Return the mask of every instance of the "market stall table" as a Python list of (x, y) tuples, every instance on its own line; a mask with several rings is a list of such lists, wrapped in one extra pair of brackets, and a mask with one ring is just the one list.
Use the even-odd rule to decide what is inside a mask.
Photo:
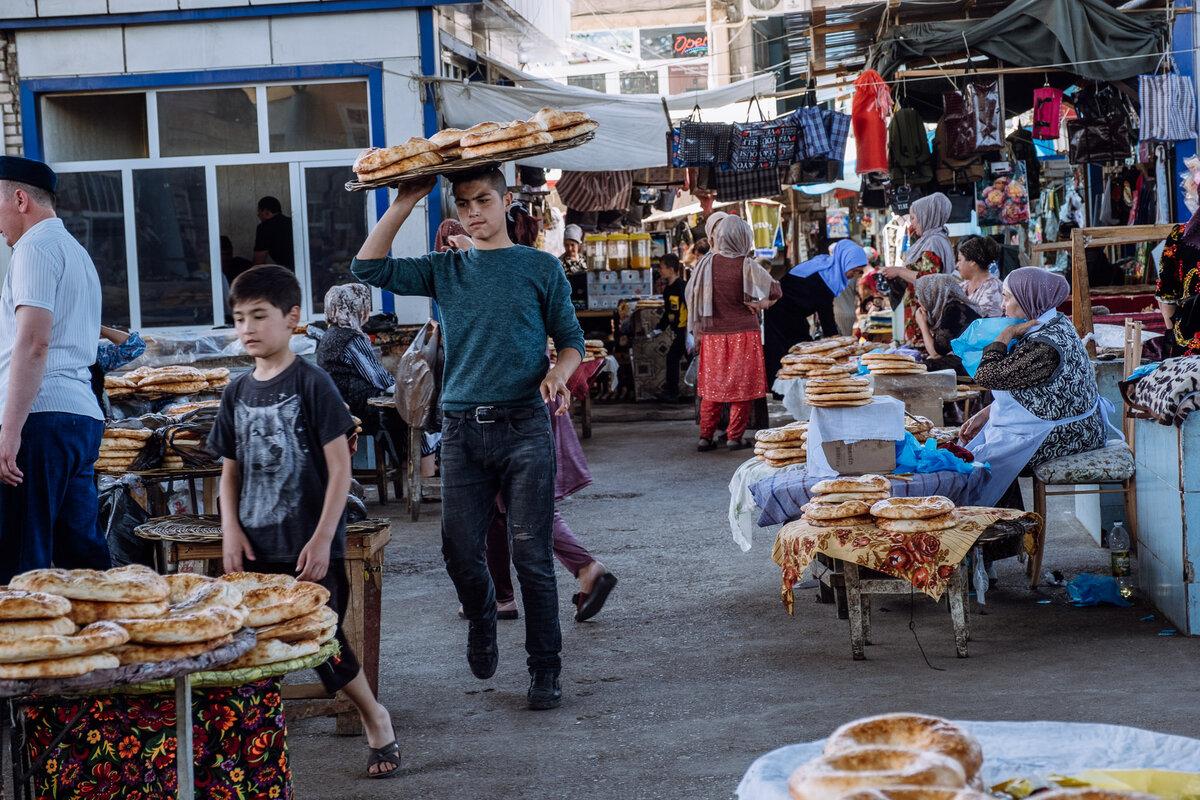
[[(385, 432), (398, 424), (407, 430), (406, 461), (403, 467), (403, 479), (404, 493), (411, 522), (416, 522), (419, 518), (423, 494), (421, 467), (421, 458), (423, 429), (405, 423), (401, 417), (393, 399), (389, 397), (375, 397), (368, 399), (368, 406), (377, 412), (379, 420), (378, 429)], [(377, 478), (381, 503), (386, 503), (386, 482), (394, 477), (386, 468), (382, 448), (377, 446), (375, 454), (376, 466), (369, 474)]]
[[(347, 525), (344, 561), (349, 575), (350, 596), (342, 626), (348, 642), (358, 657), (373, 693), (378, 691), (383, 551), (392, 536), (388, 520), (366, 520)], [(135, 529), (135, 535), (159, 542), (162, 559), (160, 571), (196, 572), (202, 574), (220, 574), (222, 566), (219, 517), (175, 517), (149, 521)], [(328, 696), (318, 683), (285, 686), (284, 697), (325, 701), (302, 710), (300, 716), (336, 716), (338, 733), (355, 734), (360, 732), (361, 724), (357, 713), (348, 702)]]
[[(1147, 769), (1170, 770), (1193, 769), (1200, 761), (1200, 740), (1164, 734), (1126, 726), (1051, 721), (1009, 722), (963, 721), (957, 723), (980, 741), (984, 756), (982, 780), (985, 787), (1018, 777), (1040, 778), (1049, 775), (1070, 775), (1093, 769)], [(825, 744), (824, 739), (782, 747), (755, 759), (737, 787), (737, 800), (791, 800), (787, 784), (791, 773), (802, 764), (820, 754)], [(830, 721), (829, 730), (844, 720)]]
[[(117, 478), (132, 476), (138, 479), (145, 488), (149, 505), (148, 512), (151, 516), (165, 516), (170, 514), (169, 500), (177, 482), (182, 482), (188, 491), (192, 510), (196, 513), (212, 513), (217, 511), (217, 494), (222, 467), (218, 464), (209, 466), (187, 467), (180, 469), (114, 470), (96, 469), (97, 474)], [(160, 487), (164, 483), (168, 486), (164, 492)]]

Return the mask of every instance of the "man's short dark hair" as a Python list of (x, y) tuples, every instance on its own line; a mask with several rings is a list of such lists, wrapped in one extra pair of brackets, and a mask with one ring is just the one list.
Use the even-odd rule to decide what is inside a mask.
[(667, 253), (661, 257), (660, 269), (662, 267), (670, 269), (677, 273), (681, 272), (681, 261), (678, 255), (671, 253)]
[(277, 265), (261, 265), (249, 269), (237, 276), (230, 287), (229, 302), (231, 308), (236, 309), (237, 305), (260, 301), (264, 301), (280, 309), (285, 316), (293, 308), (301, 305), (301, 287), (294, 273), (285, 267)]
[(486, 182), (502, 199), (508, 191), (508, 182), (499, 166), (490, 166), (476, 170), (455, 174), (450, 177), (453, 195), (456, 191), (459, 185), (471, 182)]
[(265, 196), (259, 199), (257, 206), (258, 211), (266, 211), (275, 214), (282, 214), (282, 207), (279, 199), (273, 196)]
[(1, 181), (7, 189), (9, 197), (18, 189), (25, 191), (29, 198), (42, 207), (53, 209), (56, 207), (56, 197), (55, 193), (39, 186), (35, 186), (17, 181), (9, 180)]

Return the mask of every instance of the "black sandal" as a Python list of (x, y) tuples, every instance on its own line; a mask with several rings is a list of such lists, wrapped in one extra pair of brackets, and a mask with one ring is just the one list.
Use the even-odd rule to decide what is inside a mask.
[[(367, 776), (373, 779), (393, 778), (400, 772), (401, 762), (400, 747), (397, 740), (393, 740), (390, 744), (377, 748), (369, 748)], [(371, 772), (371, 768), (382, 764), (390, 764), (394, 766), (392, 770)]]
[(591, 592), (587, 595), (576, 594), (573, 599), (576, 600), (577, 612), (575, 618), (575, 622), (583, 622), (597, 615), (603, 608), (611, 592), (618, 582), (616, 576), (607, 572), (598, 578)]
[(697, 452), (709, 452), (717, 449), (718, 445), (710, 439), (704, 438), (700, 438), (697, 448)]

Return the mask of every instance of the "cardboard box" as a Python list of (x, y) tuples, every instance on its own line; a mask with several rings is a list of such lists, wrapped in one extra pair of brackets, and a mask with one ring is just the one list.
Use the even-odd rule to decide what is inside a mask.
[(830, 466), (840, 475), (859, 475), (869, 473), (891, 473), (895, 468), (895, 442), (884, 440), (864, 440), (851, 443), (842, 441), (822, 442), (822, 448)]

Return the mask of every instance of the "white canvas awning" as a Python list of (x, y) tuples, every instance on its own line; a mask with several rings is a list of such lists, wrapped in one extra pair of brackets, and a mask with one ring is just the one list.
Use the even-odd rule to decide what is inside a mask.
[[(651, 95), (611, 95), (555, 83), (547, 80), (520, 87), (500, 86), (447, 79), (433, 79), (442, 116), (448, 126), (466, 128), (480, 122), (525, 119), (544, 107), (585, 111), (600, 124), (595, 139), (577, 148), (527, 159), (520, 163), (549, 168), (589, 171), (630, 170), (666, 165), (668, 122), (663, 106), (663, 98)], [(702, 110), (723, 107), (775, 91), (775, 75), (771, 73), (713, 89), (666, 97), (667, 104), (675, 116), (682, 116), (698, 104)]]

